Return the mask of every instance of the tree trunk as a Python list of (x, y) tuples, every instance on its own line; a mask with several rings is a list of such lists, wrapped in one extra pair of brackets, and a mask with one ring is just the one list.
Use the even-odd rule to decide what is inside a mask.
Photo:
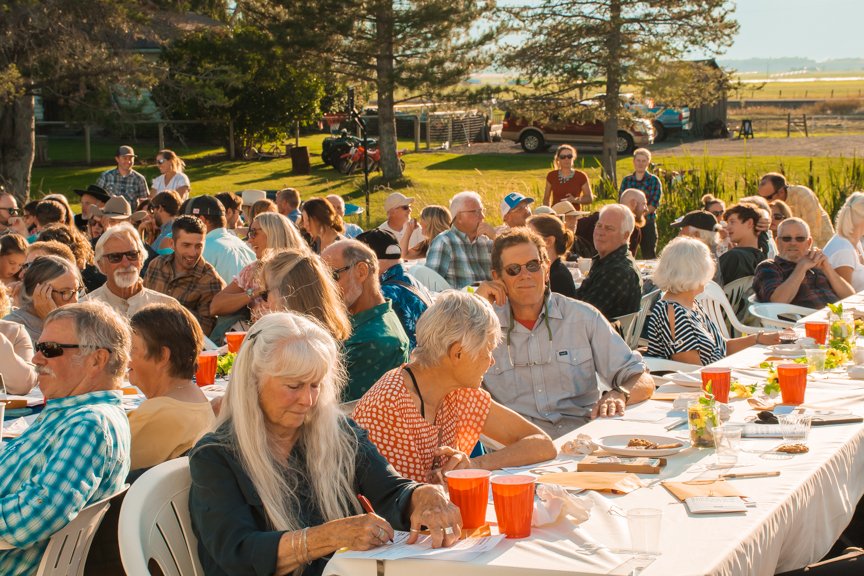
[(377, 26), (378, 53), (376, 59), (379, 140), (378, 144), (381, 155), (381, 167), (385, 181), (393, 181), (399, 179), (402, 175), (397, 155), (397, 140), (394, 107), (394, 51), (393, 47), (394, 37), (394, 18), (392, 0), (384, 0), (378, 3), (378, 7), (376, 20)]
[(28, 94), (0, 107), (0, 183), (15, 196), (19, 206), (23, 206), (29, 199), (31, 172), (35, 151), (35, 106), (33, 94)]
[(609, 179), (617, 189), (618, 184), (616, 171), (618, 119), (620, 104), (619, 94), (621, 86), (620, 50), (622, 25), (621, 14), (621, 0), (611, 0), (610, 9), (609, 32), (606, 37), (607, 53), (605, 105), (607, 119), (604, 124), (604, 131), (601, 163), (605, 178)]

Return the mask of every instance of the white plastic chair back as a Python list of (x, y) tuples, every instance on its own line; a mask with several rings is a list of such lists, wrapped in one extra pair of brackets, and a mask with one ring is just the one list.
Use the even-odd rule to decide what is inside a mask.
[(437, 292), (453, 288), (440, 274), (428, 267), (418, 263), (410, 268), (409, 273), (429, 290)]
[(121, 559), (127, 576), (149, 576), (148, 563), (151, 559), (155, 561), (165, 576), (203, 576), (203, 570), (198, 559), (197, 540), (193, 533), (188, 507), (188, 498), (191, 482), (188, 458), (184, 457), (163, 463), (145, 472), (131, 487), (123, 503), (119, 519), (118, 536)]
[(51, 536), (36, 573), (37, 576), (83, 576), (89, 550), (96, 532), (110, 505), (110, 500), (116, 496), (126, 491), (128, 484), (118, 493), (87, 506), (63, 528)]
[(616, 321), (620, 324), (623, 338), (631, 349), (638, 347), (638, 332), (636, 332), (637, 323), (638, 323), (639, 312), (635, 312), (627, 315), (620, 316), (614, 319)]
[(745, 318), (747, 315), (747, 304), (744, 303), (749, 296), (753, 293), (753, 276), (745, 276), (727, 284), (723, 287), (723, 291), (727, 298), (738, 319), (746, 324)]
[(760, 321), (761, 325), (765, 328), (780, 329), (791, 328), (795, 326), (797, 320), (816, 312), (816, 310), (804, 307), (782, 303), (754, 303), (749, 306), (749, 313)]
[(695, 298), (702, 304), (708, 316), (719, 328), (725, 338), (735, 337), (739, 334), (751, 334), (761, 332), (761, 328), (746, 326), (739, 321), (722, 288), (711, 280), (705, 287), (704, 291)]
[(661, 291), (657, 289), (647, 294), (642, 296), (640, 303), (640, 308), (639, 313), (634, 331), (635, 336), (633, 341), (628, 341), (629, 348), (635, 349), (642, 345), (641, 336), (647, 318), (654, 306), (661, 296)]

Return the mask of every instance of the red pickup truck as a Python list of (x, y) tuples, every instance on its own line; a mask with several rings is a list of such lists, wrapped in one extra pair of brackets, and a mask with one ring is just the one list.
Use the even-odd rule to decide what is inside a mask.
[[(502, 139), (517, 141), (526, 152), (537, 152), (545, 150), (552, 144), (570, 144), (580, 150), (602, 150), (604, 124), (600, 121), (585, 123), (567, 122), (551, 125), (537, 124), (508, 110), (505, 114), (501, 135)], [(631, 154), (636, 148), (648, 146), (654, 142), (654, 128), (649, 120), (636, 118), (628, 121), (620, 121), (617, 136), (617, 152), (622, 155)]]

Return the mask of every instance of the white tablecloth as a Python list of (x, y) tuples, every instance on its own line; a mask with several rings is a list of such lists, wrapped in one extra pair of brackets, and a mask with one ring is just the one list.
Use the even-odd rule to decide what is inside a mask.
[[(450, 576), (488, 574), (511, 575), (596, 574), (630, 574), (633, 556), (613, 552), (629, 547), (629, 532), (622, 511), (641, 506), (663, 509), (661, 536), (662, 554), (641, 572), (644, 576), (767, 575), (798, 568), (824, 557), (850, 520), (864, 491), (864, 424), (813, 427), (809, 438), (810, 453), (781, 459), (769, 452), (782, 441), (775, 439), (744, 439), (744, 451), (732, 472), (780, 470), (780, 477), (730, 480), (758, 504), (744, 514), (693, 516), (657, 481), (658, 475), (641, 475), (649, 486), (623, 496), (588, 493), (595, 506), (588, 521), (576, 528), (566, 521), (534, 530), (530, 539), (506, 540), (490, 552), (466, 563), (407, 560), (385, 562), (387, 576), (441, 574)], [(656, 423), (656, 413), (672, 404), (650, 400), (630, 409), (624, 419), (596, 420), (556, 442), (559, 446), (580, 431), (598, 439), (609, 434), (635, 434), (686, 435), (686, 426), (669, 433)], [(808, 382), (805, 406), (847, 409), (864, 416), (864, 381), (851, 380), (841, 373)], [(658, 479), (714, 478), (720, 472), (705, 467), (713, 461), (714, 450), (689, 449), (670, 458)], [(328, 564), (325, 574), (376, 575), (374, 560), (342, 560), (337, 556)], [(727, 358), (716, 364), (741, 368), (755, 368), (768, 354), (765, 348), (758, 345)], [(744, 400), (733, 400), (733, 421), (741, 421), (754, 413)], [(641, 416), (653, 422), (634, 421)], [(606, 547), (593, 551), (597, 543)]]

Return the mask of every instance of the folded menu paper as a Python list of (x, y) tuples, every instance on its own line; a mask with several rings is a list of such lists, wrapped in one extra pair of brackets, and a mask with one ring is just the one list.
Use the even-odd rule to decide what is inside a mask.
[(370, 550), (340, 552), (338, 557), (352, 559), (395, 560), (406, 558), (418, 558), (453, 561), (469, 561), (486, 552), (491, 550), (504, 539), (505, 535), (499, 535), (480, 538), (471, 537), (460, 540), (448, 548), (432, 548), (431, 536), (420, 536), (417, 542), (413, 544), (407, 544), (409, 532), (395, 531), (394, 536), (394, 541)]
[(537, 482), (541, 483), (556, 484), (560, 486), (620, 494), (626, 494), (644, 486), (643, 482), (637, 475), (630, 473), (598, 472), (563, 472), (543, 475), (538, 478)]
[(691, 497), (684, 500), (689, 512), (693, 514), (735, 513), (747, 512), (747, 506), (742, 498), (733, 496), (713, 496), (711, 497)]
[(736, 486), (724, 480), (689, 480), (691, 481), (678, 482), (666, 481), (662, 483), (673, 495), (681, 501), (685, 501), (689, 498), (708, 497), (736, 497), (740, 498), (746, 496), (738, 490)]

